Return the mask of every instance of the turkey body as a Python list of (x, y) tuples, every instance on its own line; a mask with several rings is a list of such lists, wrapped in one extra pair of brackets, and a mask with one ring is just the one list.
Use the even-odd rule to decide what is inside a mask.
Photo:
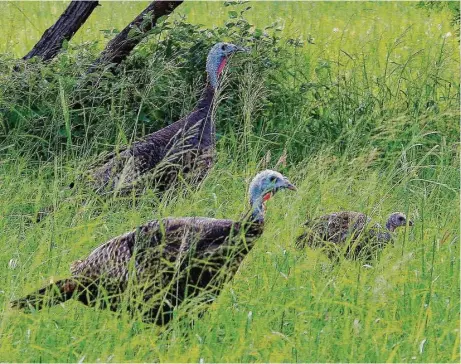
[[(196, 297), (201, 301), (211, 302), (220, 292), (224, 284), (233, 277), (244, 258), (252, 248), (255, 240), (263, 233), (265, 206), (266, 201), (282, 189), (296, 191), (296, 187), (284, 175), (272, 170), (265, 170), (258, 173), (251, 181), (248, 192), (251, 208), (242, 220), (238, 221), (200, 217), (168, 218), (151, 221), (130, 232), (112, 239), (96, 248), (86, 259), (71, 264), (71, 277), (51, 284), (20, 299), (11, 302), (12, 307), (29, 310), (33, 308), (38, 310), (46, 306), (51, 306), (73, 298), (87, 305), (105, 308), (115, 311), (126, 308), (131, 313), (140, 312), (144, 321), (164, 324), (171, 320), (175, 308), (188, 298)], [(197, 303), (189, 299), (189, 303)]]
[(59, 303), (73, 298), (87, 305), (118, 311), (125, 305), (130, 312), (141, 312), (144, 321), (165, 324), (172, 318), (173, 309), (187, 298), (203, 294), (207, 301), (212, 301), (220, 291), (225, 283), (234, 275), (243, 259), (253, 246), (253, 240), (262, 234), (263, 224), (252, 222), (237, 222), (230, 220), (192, 217), (190, 218), (167, 218), (146, 223), (135, 230), (110, 240), (93, 251), (86, 259), (73, 263), (71, 267), (71, 278), (61, 280), (34, 293), (12, 303), (13, 307), (26, 308), (31, 306), (37, 309)]
[(301, 248), (307, 245), (313, 248), (324, 248), (330, 256), (342, 249), (348, 243), (346, 250), (346, 257), (369, 256), (372, 250), (381, 247), (391, 240), (392, 238), (389, 232), (384, 230), (379, 224), (371, 224), (371, 218), (364, 214), (359, 212), (349, 211), (342, 211), (321, 216), (305, 223), (305, 232), (300, 235), (297, 240), (297, 246)]
[(212, 108), (214, 93), (214, 89), (208, 84), (205, 88), (199, 101), (192, 113), (176, 122), (158, 131), (148, 135), (128, 148), (110, 154), (88, 173), (88, 178), (93, 189), (101, 193), (106, 193), (116, 191), (120, 193), (125, 193), (134, 189), (139, 190), (145, 187), (154, 185), (161, 189), (174, 182), (180, 173), (187, 175), (188, 182), (198, 182), (204, 177), (213, 164), (215, 151), (215, 129), (212, 117)]
[[(207, 81), (197, 105), (190, 114), (166, 127), (146, 136), (141, 140), (134, 143), (130, 146), (106, 155), (94, 164), (75, 182), (89, 188), (101, 195), (111, 194), (122, 195), (135, 191), (138, 195), (143, 193), (146, 188), (154, 187), (161, 191), (173, 185), (183, 177), (184, 181), (190, 185), (195, 185), (203, 179), (212, 166), (215, 158), (216, 133), (213, 117), (215, 106), (215, 92), (219, 90), (220, 78), (230, 56), (239, 52), (247, 52), (248, 49), (229, 43), (219, 42), (212, 47), (208, 54), (206, 63)], [(36, 217), (38, 223), (52, 211), (53, 207), (41, 208)], [(77, 184), (73, 182), (68, 185), (71, 189)]]

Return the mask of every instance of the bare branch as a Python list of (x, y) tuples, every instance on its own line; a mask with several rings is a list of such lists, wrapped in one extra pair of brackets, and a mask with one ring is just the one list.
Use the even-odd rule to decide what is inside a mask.
[(129, 24), (113, 39), (109, 42), (99, 58), (95, 62), (88, 72), (92, 72), (94, 68), (101, 64), (120, 64), (141, 41), (156, 24), (159, 18), (163, 16), (168, 15), (177, 7), (182, 4), (183, 0), (173, 1), (169, 1), (155, 0), (145, 9)]
[(45, 61), (53, 59), (58, 53), (60, 51), (65, 40), (69, 41), (78, 30), (85, 22), (91, 14), (95, 8), (99, 5), (99, 1), (71, 1), (71, 2), (64, 12), (53, 26), (46, 30), (39, 41), (28, 54), (23, 57), (23, 60), (27, 60), (34, 57), (39, 57)]

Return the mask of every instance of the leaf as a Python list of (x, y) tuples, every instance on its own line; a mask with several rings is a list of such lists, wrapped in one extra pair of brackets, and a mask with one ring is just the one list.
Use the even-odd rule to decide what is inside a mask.
[(229, 11), (228, 14), (230, 18), (237, 18), (238, 15), (236, 11)]
[(166, 20), (168, 16), (166, 15), (164, 15), (162, 16), (157, 19), (157, 23), (155, 24), (159, 24), (158, 25), (165, 21)]
[(127, 37), (128, 39), (133, 38), (140, 34), (141, 32), (138, 27), (135, 26), (131, 29), (130, 29), (127, 35)]
[(68, 133), (66, 128), (67, 127), (63, 126), (59, 128), (58, 133), (59, 136), (65, 137), (67, 138), (68, 137)]
[(260, 38), (263, 33), (263, 31), (262, 30), (257, 28), (257, 29), (254, 30), (254, 37), (259, 38)]

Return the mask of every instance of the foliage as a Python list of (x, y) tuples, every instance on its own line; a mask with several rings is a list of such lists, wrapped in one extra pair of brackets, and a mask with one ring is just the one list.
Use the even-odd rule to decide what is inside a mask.
[[(439, 154), (436, 179), (423, 181), (415, 176), (415, 169), (430, 167), (401, 165), (394, 170), (378, 171), (368, 170), (366, 157), (353, 161), (337, 159), (325, 152), (286, 172), (299, 188), (297, 194), (279, 193), (268, 203), (265, 231), (235, 277), (204, 316), (198, 316), (197, 310), (204, 307), (193, 301), (180, 308), (171, 324), (165, 328), (146, 325), (125, 315), (120, 317), (110, 312), (100, 311), (72, 302), (31, 314), (20, 313), (7, 307), (9, 300), (29, 292), (47, 283), (50, 277), (66, 277), (70, 263), (85, 256), (100, 243), (148, 220), (165, 216), (200, 216), (236, 218), (243, 212), (247, 182), (258, 169), (252, 160), (253, 167), (242, 168), (240, 155), (231, 155), (237, 161), (229, 164), (230, 156), (222, 153), (217, 166), (201, 188), (184, 196), (173, 194), (157, 203), (150, 193), (139, 199), (134, 210), (130, 200), (110, 200), (104, 203), (90, 193), (64, 198), (60, 186), (63, 176), (73, 173), (69, 165), (47, 165), (38, 169), (30, 169), (28, 161), (20, 160), (0, 166), (3, 178), (1, 197), (9, 203), (0, 204), (2, 245), (0, 282), (4, 293), (0, 297), (2, 307), (0, 333), (3, 340), (0, 355), (4, 361), (101, 361), (222, 362), (275, 362), (348, 361), (371, 362), (455, 362), (459, 360), (459, 194), (459, 169), (445, 165), (446, 154)], [(299, 252), (294, 245), (300, 226), (307, 217), (339, 209), (360, 210), (382, 223), (390, 211), (403, 210), (416, 222), (413, 229), (399, 232), (395, 245), (387, 247), (378, 260), (365, 267), (362, 263), (342, 259), (332, 263), (321, 252), (308, 249)], [(57, 212), (38, 225), (31, 223), (35, 209), (51, 202), (57, 207)]]
[[(96, 36), (82, 44), (67, 43), (67, 50), (49, 65), (34, 61), (19, 65), (11, 54), (0, 55), (0, 243), (3, 249), (0, 255), (0, 357), (2, 361), (95, 361), (315, 362), (459, 362), (460, 259), (459, 252), (459, 45), (455, 35), (460, 29), (447, 6), (422, 6), (406, 2), (282, 2), (228, 3), (184, 2), (184, 12), (164, 20), (115, 73), (101, 69), (87, 76), (86, 71), (103, 46)], [(28, 315), (10, 309), (7, 302), (47, 283), (50, 277), (66, 277), (70, 263), (87, 255), (95, 246), (144, 222), (164, 216), (202, 216), (237, 219), (246, 208), (246, 187), (253, 174), (264, 168), (273, 168), (285, 148), (287, 164), (278, 166), (298, 187), (297, 194), (279, 194), (269, 201), (264, 233), (232, 281), (202, 317), (196, 312), (203, 307), (194, 301), (178, 309), (177, 316), (165, 329), (147, 325), (131, 318), (93, 309), (72, 302)], [(216, 120), (219, 136), (217, 164), (201, 186), (157, 195), (149, 189), (144, 196), (102, 199), (84, 188), (73, 194), (62, 188), (102, 151), (120, 147), (183, 116), (192, 109), (204, 83), (204, 65), (208, 48), (219, 39), (253, 47), (250, 55), (236, 55), (229, 63)], [(307, 218), (342, 209), (363, 211), (381, 224), (391, 211), (403, 211), (415, 221), (414, 228), (398, 232), (395, 244), (386, 247), (379, 259), (369, 265), (344, 259), (331, 263), (323, 253), (309, 249), (298, 251), (294, 245), (300, 226)], [(110, 37), (129, 20), (119, 10), (120, 20), (97, 14), (89, 20)], [(40, 224), (32, 223), (39, 208), (52, 205), (56, 211)], [(41, 10), (50, 5), (36, 3)]]
[[(287, 148), (294, 159), (314, 153), (326, 145), (334, 145), (337, 153), (342, 154), (353, 147), (358, 150), (370, 144), (382, 153), (400, 153), (401, 146), (416, 138), (424, 144), (440, 143), (442, 139), (457, 140), (458, 128), (454, 122), (459, 98), (458, 81), (452, 71), (459, 59), (452, 39), (437, 34), (425, 36), (429, 42), (423, 49), (414, 41), (416, 24), (410, 24), (394, 34), (396, 39), (386, 38), (377, 30), (358, 38), (353, 27), (342, 29), (329, 41), (337, 46), (325, 50), (326, 43), (304, 44), (303, 40), (282, 37), (282, 25), (274, 23), (261, 29), (251, 24), (245, 17), (252, 7), (245, 3), (229, 5), (228, 19), (222, 26), (209, 29), (186, 22), (184, 17), (166, 20), (152, 31), (151, 39), (140, 46), (123, 66), (114, 74), (104, 69), (86, 76), (87, 69), (97, 52), (97, 43), (89, 43), (72, 47), (51, 64), (29, 63), (19, 72), (10, 71), (3, 76), (0, 106), (2, 111), (3, 143), (9, 145), (15, 139), (26, 154), (36, 154), (43, 159), (62, 152), (78, 155), (92, 153), (111, 148), (118, 143), (128, 143), (137, 137), (156, 130), (179, 118), (191, 109), (203, 85), (206, 54), (211, 45), (221, 39), (252, 47), (252, 54), (247, 57), (234, 57), (230, 71), (231, 81), (225, 92), (226, 99), (221, 105), (217, 119), (219, 134), (243, 133), (246, 117), (254, 134), (265, 139), (277, 151)], [(251, 95), (253, 106), (248, 116), (242, 114), (243, 98)], [(392, 147), (380, 137), (381, 133), (394, 135)], [(442, 130), (444, 135), (432, 134), (430, 140), (425, 140), (425, 133)], [(375, 53), (364, 52), (363, 44), (376, 49)], [(387, 122), (384, 131), (380, 120), (399, 120), (399, 123)], [(13, 62), (4, 59), (1, 68), (7, 69)], [(323, 54), (313, 54), (314, 47), (322, 49)], [(253, 89), (245, 94), (244, 88)]]

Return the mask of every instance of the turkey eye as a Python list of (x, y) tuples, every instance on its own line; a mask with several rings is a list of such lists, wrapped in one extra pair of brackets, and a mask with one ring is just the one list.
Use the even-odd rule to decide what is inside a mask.
[(225, 49), (226, 51), (227, 45), (223, 44), (225, 45), (222, 45), (221, 49), (224, 51)]
[(277, 178), (276, 176), (271, 176), (270, 178), (270, 182), (276, 182)]
[(405, 219), (403, 217), (399, 217), (399, 221), (403, 221)]

